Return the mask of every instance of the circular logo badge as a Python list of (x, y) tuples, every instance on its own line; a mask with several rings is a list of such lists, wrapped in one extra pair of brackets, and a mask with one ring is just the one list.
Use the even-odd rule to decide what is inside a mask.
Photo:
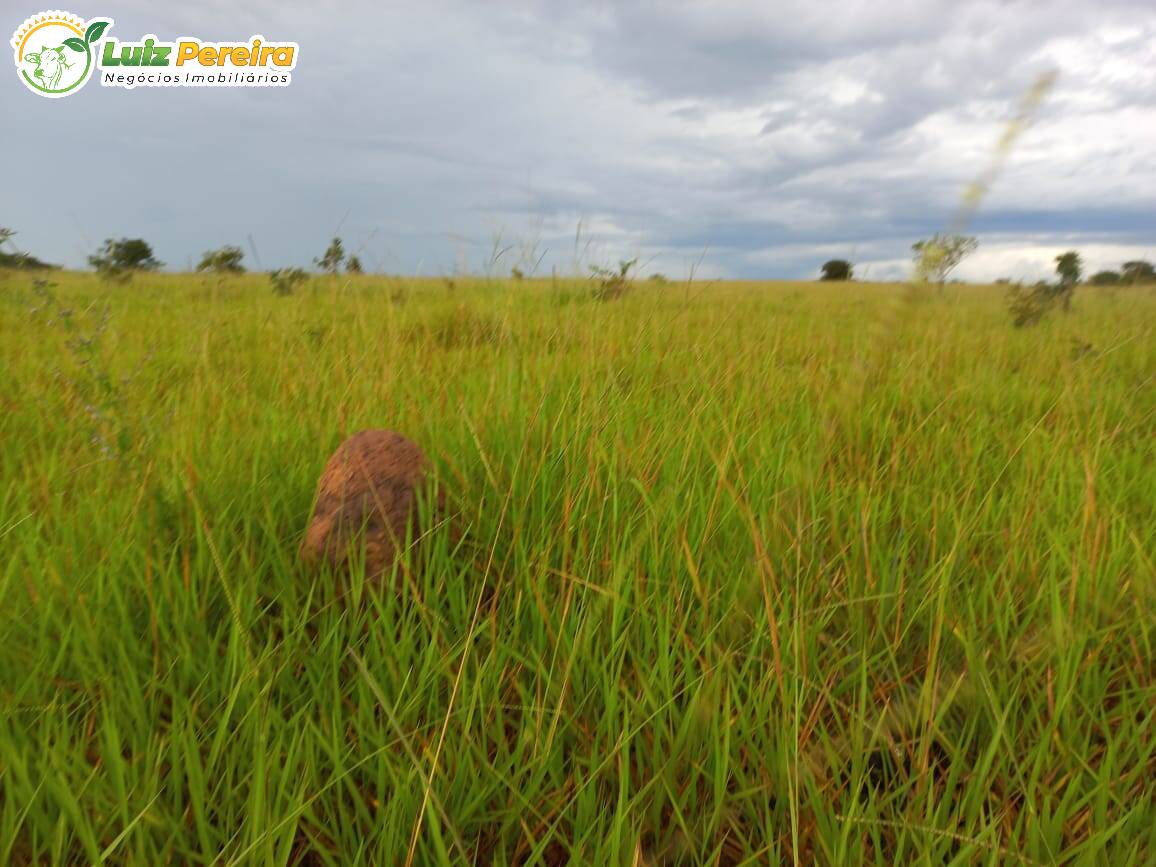
[(65, 11), (47, 11), (27, 19), (13, 35), (12, 42), (17, 73), (27, 88), (38, 95), (50, 98), (64, 97), (76, 92), (90, 79), (97, 65), (97, 45), (106, 30), (112, 23), (112, 19), (98, 18), (87, 21)]

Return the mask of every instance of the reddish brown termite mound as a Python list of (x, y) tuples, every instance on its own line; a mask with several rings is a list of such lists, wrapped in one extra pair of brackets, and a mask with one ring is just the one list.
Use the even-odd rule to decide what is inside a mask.
[(354, 434), (342, 443), (327, 462), (320, 477), (314, 510), (301, 550), (304, 560), (316, 564), (327, 563), (336, 570), (347, 570), (364, 549), (365, 575), (372, 579), (388, 574), (409, 539), (418, 537), (416, 522), (419, 490), (424, 482), (428, 465), (425, 455), (417, 445), (402, 435), (388, 430), (365, 430)]

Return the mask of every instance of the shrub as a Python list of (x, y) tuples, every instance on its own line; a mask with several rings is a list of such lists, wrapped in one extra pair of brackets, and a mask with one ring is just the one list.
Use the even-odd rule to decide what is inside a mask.
[(29, 270), (59, 270), (61, 266), (44, 262), (28, 253), (7, 253), (0, 250), (0, 269)]
[(1089, 285), (1100, 286), (1110, 286), (1117, 285), (1122, 282), (1122, 277), (1120, 273), (1112, 270), (1105, 270), (1096, 273), (1091, 276), (1088, 281)]
[(307, 273), (299, 268), (285, 268), (272, 271), (269, 275), (274, 293), (280, 296), (287, 296), (293, 294), (297, 288), (307, 281), (308, 277)]
[(0, 269), (33, 270), (55, 270), (61, 267), (46, 263), (27, 253), (18, 251), (10, 253), (4, 252), (2, 248), (16, 233), (12, 230), (0, 226)]
[(853, 275), (853, 265), (848, 261), (840, 259), (834, 259), (826, 262), (821, 266), (821, 281), (847, 281), (852, 279)]
[(1015, 327), (1020, 328), (1036, 324), (1046, 317), (1056, 305), (1061, 305), (1065, 312), (1069, 312), (1072, 287), (1061, 284), (1050, 284), (1045, 281), (1040, 281), (1030, 288), (1016, 284), (1011, 287), (1007, 296), (1009, 312)]
[(345, 254), (342, 240), (335, 236), (322, 256), (314, 259), (314, 264), (322, 270), (331, 274), (337, 274), (345, 260)]
[(615, 300), (622, 297), (630, 291), (634, 282), (634, 274), (638, 261), (637, 257), (629, 260), (621, 260), (617, 270), (599, 266), (591, 266), (592, 277), (597, 284), (593, 294), (595, 299), (603, 301)]
[(90, 265), (104, 278), (123, 282), (129, 280), (135, 272), (157, 270), (164, 264), (155, 259), (151, 246), (142, 239), (122, 238), (118, 240), (107, 239), (99, 251), (88, 258)]
[(246, 270), (241, 263), (244, 255), (243, 251), (237, 246), (225, 246), (215, 250), (206, 251), (196, 269), (199, 272), (209, 272), (225, 274), (241, 274)]
[(946, 235), (936, 234), (931, 239), (919, 241), (912, 245), (916, 268), (916, 280), (934, 282), (943, 285), (951, 271), (965, 258), (976, 250), (979, 244), (975, 237), (954, 234)]
[(1121, 270), (1121, 275), (1123, 282), (1134, 285), (1156, 282), (1156, 268), (1150, 263), (1144, 260), (1135, 260), (1123, 263)]
[(1007, 295), (1007, 307), (1014, 327), (1021, 328), (1036, 324), (1046, 315), (1048, 306), (1036, 289), (1029, 289), (1018, 284), (1013, 284), (1010, 288)]
[(54, 374), (56, 381), (77, 398), (66, 405), (71, 417), (68, 423), (73, 429), (84, 433), (89, 444), (96, 449), (102, 459), (110, 460), (124, 458), (136, 447), (149, 439), (154, 429), (154, 422), (131, 397), (129, 386), (151, 360), (153, 353), (151, 348), (133, 371), (127, 373), (115, 365), (115, 340), (110, 344), (111, 309), (107, 301), (100, 305), (92, 304), (76, 309), (63, 303), (55, 294), (56, 284), (44, 279), (34, 279), (33, 292), (38, 303), (29, 311), (46, 326), (58, 330), (62, 338)]

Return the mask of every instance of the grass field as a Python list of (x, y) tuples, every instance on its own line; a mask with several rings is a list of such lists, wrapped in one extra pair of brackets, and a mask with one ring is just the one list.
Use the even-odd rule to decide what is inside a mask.
[[(589, 283), (320, 278), (292, 297), (275, 297), (263, 275), (227, 280), (165, 274), (111, 287), (88, 275), (54, 274), (49, 288), (17, 274), (0, 279), (0, 863), (261, 864), (572, 864), (1151, 864), (1156, 858), (1156, 340), (1156, 293), (1080, 289), (1072, 313), (1013, 330), (999, 288), (792, 284), (649, 284), (614, 302), (592, 301)], [(347, 600), (295, 559), (321, 465), (345, 435), (365, 427), (397, 428), (426, 448), (460, 512), (462, 539), (441, 525), (411, 549), (413, 579), (383, 593), (358, 586)]]

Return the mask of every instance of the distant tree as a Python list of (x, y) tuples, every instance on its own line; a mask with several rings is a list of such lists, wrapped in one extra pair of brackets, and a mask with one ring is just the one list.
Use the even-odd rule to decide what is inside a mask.
[(360, 274), (364, 273), (362, 264), (358, 256), (354, 255), (350, 255), (346, 262), (346, 271), (351, 274)]
[(1121, 270), (1122, 281), (1129, 284), (1139, 284), (1156, 282), (1156, 268), (1150, 263), (1144, 260), (1135, 260), (1123, 263)]
[(151, 246), (142, 239), (132, 239), (122, 238), (118, 240), (107, 239), (97, 254), (88, 257), (89, 264), (101, 275), (113, 279), (128, 280), (136, 271), (153, 271), (162, 267), (162, 263), (155, 259)]
[(245, 268), (241, 263), (244, 256), (243, 250), (236, 246), (225, 246), (215, 250), (206, 251), (196, 269), (199, 272), (209, 272), (231, 274), (239, 274), (244, 272)]
[(1082, 277), (1082, 259), (1077, 251), (1068, 251), (1055, 257), (1056, 271), (1061, 285), (1068, 285), (1073, 286), (1079, 283)]
[(1120, 273), (1110, 270), (1104, 270), (1094, 274), (1089, 278), (1088, 283), (1095, 286), (1109, 286), (1119, 284), (1122, 280)]
[(923, 281), (933, 282), (943, 285), (951, 271), (965, 258), (978, 248), (978, 240), (974, 237), (955, 234), (937, 234), (930, 239), (919, 241), (912, 245), (916, 268), (916, 279)]
[(341, 238), (334, 237), (324, 254), (320, 257), (314, 259), (314, 264), (322, 270), (331, 274), (337, 274), (346, 256)]
[(30, 254), (21, 252), (11, 253), (0, 251), (0, 269), (27, 270), (57, 270), (62, 266), (45, 262)]
[(1071, 302), (1074, 291), (1082, 276), (1082, 259), (1077, 251), (1068, 251), (1055, 257), (1056, 271), (1059, 279), (1057, 284), (1052, 288), (1053, 292), (1065, 311), (1069, 311), (1071, 307)]
[(826, 261), (821, 267), (821, 281), (844, 281), (851, 280), (853, 276), (853, 266), (851, 262), (840, 259)]
[(524, 279), (525, 275), (521, 268), (515, 266), (511, 268), (511, 278), (516, 281), (520, 281)]
[(61, 266), (46, 263), (27, 253), (16, 250), (12, 252), (6, 252), (2, 249), (5, 244), (9, 243), (17, 233), (9, 228), (0, 227), (0, 269), (14, 269), (29, 270), (56, 269)]

